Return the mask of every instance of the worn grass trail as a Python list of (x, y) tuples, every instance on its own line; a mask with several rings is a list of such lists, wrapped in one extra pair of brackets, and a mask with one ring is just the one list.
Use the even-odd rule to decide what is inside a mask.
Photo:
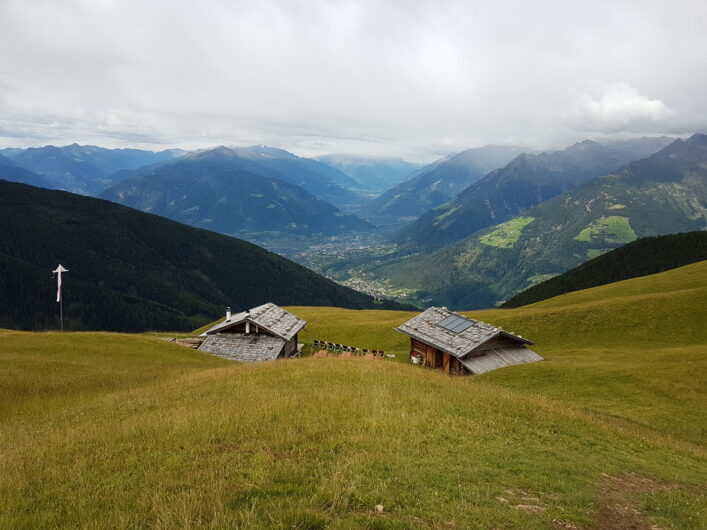
[[(537, 341), (545, 362), (499, 370), (479, 377), (455, 378), (400, 362), (309, 358), (254, 365), (239, 365), (145, 336), (2, 332), (0, 345), (0, 527), (257, 528), (585, 528), (624, 524), (695, 529), (707, 527), (705, 491), (707, 472), (704, 437), (705, 351), (704, 267), (691, 267), (577, 293), (520, 309), (472, 313)], [(310, 321), (306, 336), (405, 353), (405, 339), (390, 329), (410, 316), (406, 313), (298, 308), (294, 311)], [(656, 333), (667, 326), (679, 330), (674, 334)]]

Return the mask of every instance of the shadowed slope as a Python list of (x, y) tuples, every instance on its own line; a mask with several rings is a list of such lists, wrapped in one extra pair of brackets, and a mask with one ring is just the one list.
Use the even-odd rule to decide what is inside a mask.
[(501, 306), (505, 308), (518, 307), (570, 292), (637, 277), (653, 274), (694, 262), (707, 259), (707, 231), (685, 233), (649, 238), (642, 238), (589, 261), (559, 276), (552, 278), (516, 295)]
[(0, 326), (30, 329), (57, 328), (58, 312), (50, 271), (60, 262), (70, 270), (64, 283), (64, 315), (69, 329), (98, 329), (118, 331), (138, 331), (156, 329), (192, 329), (217, 317), (228, 305), (239, 311), (270, 301), (279, 305), (289, 303), (334, 304), (362, 308), (378, 306), (371, 297), (341, 286), (301, 266), (249, 243), (209, 231), (197, 229), (109, 202), (67, 193), (0, 181), (0, 225), (4, 228), (0, 244)]

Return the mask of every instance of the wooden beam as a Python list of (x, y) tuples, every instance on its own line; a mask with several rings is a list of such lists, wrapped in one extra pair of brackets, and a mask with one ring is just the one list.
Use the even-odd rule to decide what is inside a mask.
[(426, 356), (428, 365), (432, 368), (436, 368), (437, 367), (436, 358), (436, 349), (431, 346), (427, 345), (427, 351)]

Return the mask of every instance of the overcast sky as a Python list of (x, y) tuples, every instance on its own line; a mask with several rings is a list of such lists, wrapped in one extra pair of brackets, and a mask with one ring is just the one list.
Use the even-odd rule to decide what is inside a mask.
[(579, 1), (305, 0), (0, 0), (0, 147), (73, 143), (156, 148), (265, 144), (282, 147), (304, 156), (336, 151), (401, 156), (424, 162), (442, 154), (491, 143), (546, 148), (559, 147), (587, 137), (707, 133), (707, 2), (703, 0)]

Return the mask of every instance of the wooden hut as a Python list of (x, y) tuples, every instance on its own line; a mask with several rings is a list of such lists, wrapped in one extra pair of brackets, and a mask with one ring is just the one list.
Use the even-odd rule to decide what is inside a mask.
[(258, 362), (290, 357), (298, 351), (298, 333), (306, 325), (306, 321), (300, 319), (293, 314), (272, 303), (268, 303), (232, 316), (228, 310), (225, 320), (209, 329), (201, 335), (204, 340), (197, 349), (232, 360), (244, 362)]
[(443, 370), (446, 374), (459, 375), (478, 374), (507, 366), (539, 361), (543, 358), (527, 347), (535, 343), (526, 338), (510, 333), (492, 325), (471, 319), (442, 307), (432, 307), (395, 329), (410, 337), (410, 358), (428, 367)]

